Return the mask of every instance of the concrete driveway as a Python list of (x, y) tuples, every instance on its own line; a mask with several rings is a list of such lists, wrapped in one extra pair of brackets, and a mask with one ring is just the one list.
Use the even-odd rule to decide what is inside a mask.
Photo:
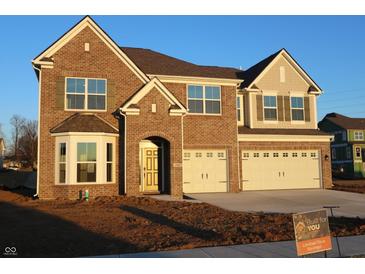
[(201, 194), (190, 194), (186, 196), (226, 209), (234, 211), (259, 212), (292, 213), (309, 211), (323, 208), (323, 206), (340, 206), (340, 208), (334, 210), (335, 216), (358, 217), (365, 218), (365, 194), (354, 193), (330, 190), (314, 190), (286, 190), (264, 191), (249, 191), (237, 193), (223, 193)]

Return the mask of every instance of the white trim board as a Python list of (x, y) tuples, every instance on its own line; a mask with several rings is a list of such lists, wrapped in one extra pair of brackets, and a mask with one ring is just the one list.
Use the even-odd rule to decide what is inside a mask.
[(236, 87), (245, 80), (237, 79), (215, 78), (201, 77), (185, 76), (159, 75), (151, 74), (147, 74), (151, 79), (155, 77), (158, 77), (161, 82), (171, 83), (198, 84), (210, 84), (215, 85), (230, 86), (234, 86)]
[(136, 104), (154, 88), (156, 88), (166, 99), (171, 105), (176, 105), (181, 109), (172, 109), (171, 108), (170, 113), (185, 113), (188, 111), (187, 110), (173, 94), (161, 83), (157, 77), (155, 77), (141, 89), (130, 98), (120, 109), (124, 112), (135, 112), (138, 116), (139, 112), (139, 109), (131, 108), (130, 107), (131, 105)]
[(331, 140), (331, 136), (320, 136), (298, 135), (285, 135), (263, 134), (239, 134), (238, 137), (238, 142), (242, 141), (242, 142), (246, 141), (255, 142), (330, 142)]
[(321, 94), (323, 92), (321, 89), (309, 76), (299, 65), (290, 55), (285, 49), (282, 49), (272, 61), (266, 67), (251, 83), (248, 88), (249, 89), (263, 77), (266, 73), (277, 61), (280, 57), (283, 57), (294, 69), (299, 75), (300, 77), (306, 81), (309, 85), (313, 85), (318, 91), (317, 94)]

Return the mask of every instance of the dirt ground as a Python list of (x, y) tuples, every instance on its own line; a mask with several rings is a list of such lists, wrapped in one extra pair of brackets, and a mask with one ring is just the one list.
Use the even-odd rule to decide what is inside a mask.
[[(100, 197), (88, 202), (84, 201), (57, 200), (49, 201), (35, 200), (10, 191), (0, 190), (0, 256), (4, 256), (1, 251), (7, 246), (16, 247), (18, 257), (66, 257), (89, 256), (148, 251), (182, 249), (206, 246), (240, 244), (270, 241), (293, 240), (293, 233), (292, 218), (291, 214), (268, 214), (233, 212), (228, 211), (203, 203), (174, 202), (162, 201), (147, 197)], [(365, 220), (353, 218), (337, 218), (330, 220), (332, 230), (340, 236), (365, 234)]]
[(334, 179), (333, 181), (334, 187), (331, 189), (342, 191), (352, 192), (359, 193), (365, 193), (365, 179), (359, 180), (346, 180)]

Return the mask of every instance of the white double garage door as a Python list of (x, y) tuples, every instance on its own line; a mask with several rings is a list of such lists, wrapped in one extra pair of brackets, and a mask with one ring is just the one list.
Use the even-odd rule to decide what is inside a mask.
[(242, 152), (242, 184), (243, 190), (264, 190), (287, 189), (296, 189), (317, 188), (321, 188), (320, 156), (318, 150), (279, 150), (257, 151), (246, 151)]
[[(320, 156), (318, 150), (280, 150), (276, 151), (272, 150), (265, 151), (259, 150), (241, 152), (242, 170), (241, 178), (243, 190), (261, 190), (292, 189), (321, 188)], [(227, 150), (184, 150), (183, 157), (183, 193), (192, 193), (227, 192), (229, 179), (228, 174)]]

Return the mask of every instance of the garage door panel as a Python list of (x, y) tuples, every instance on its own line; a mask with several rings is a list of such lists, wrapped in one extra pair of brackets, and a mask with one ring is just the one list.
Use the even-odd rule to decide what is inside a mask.
[(190, 158), (184, 157), (183, 168), (183, 179), (184, 177), (183, 192), (188, 193), (220, 192), (226, 192), (228, 183), (226, 150), (184, 150), (184, 156), (189, 154)]
[(242, 152), (242, 174), (243, 190), (250, 190), (283, 189), (308, 188), (320, 188), (319, 156), (319, 152), (315, 150), (296, 150), (272, 151), (246, 151)]

